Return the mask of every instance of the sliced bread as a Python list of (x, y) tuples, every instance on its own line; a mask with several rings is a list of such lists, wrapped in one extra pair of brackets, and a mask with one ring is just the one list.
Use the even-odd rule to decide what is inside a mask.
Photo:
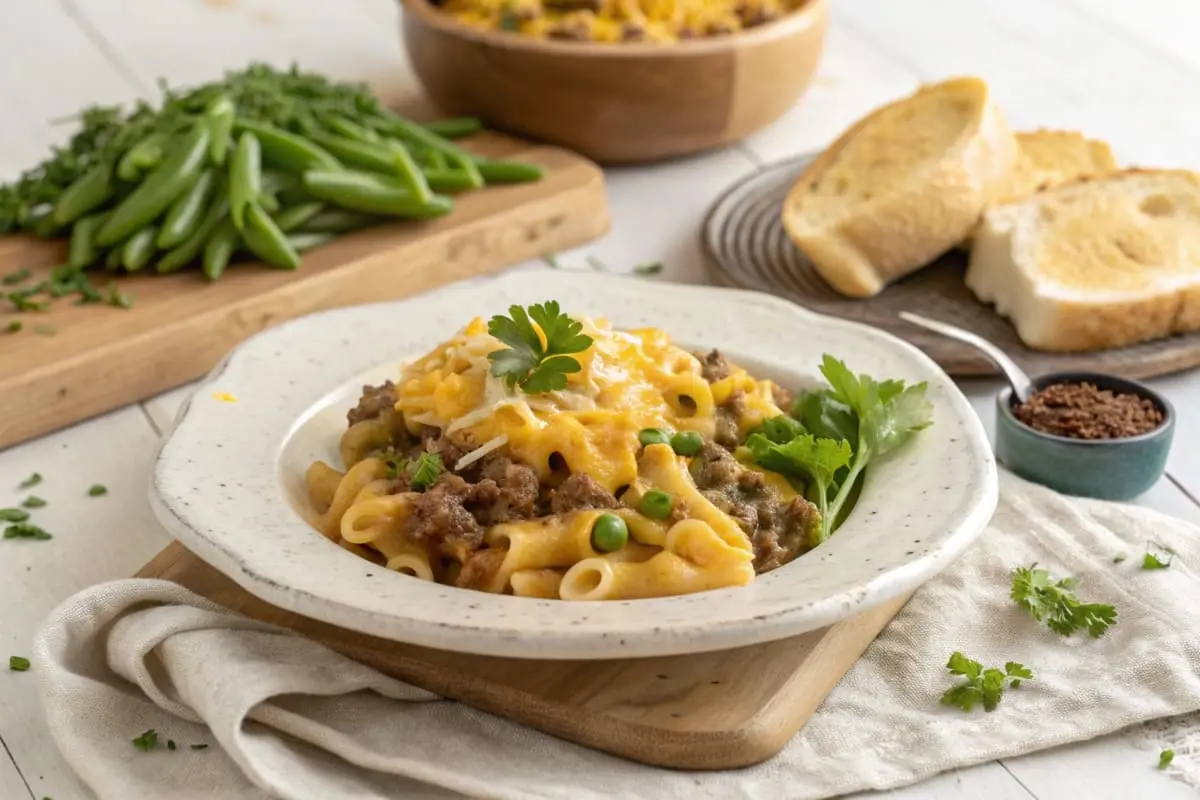
[(803, 172), (783, 203), (782, 222), (788, 234), (832, 288), (849, 297), (867, 297), (876, 294), (889, 283), (924, 266), (965, 239), (976, 226), (985, 207), (995, 199), (1017, 158), (1018, 145), (984, 80), (965, 76), (922, 88), (913, 95), (876, 110), (849, 129)]
[(1016, 134), (1019, 151), (1016, 162), (1001, 188), (997, 204), (1009, 203), (1026, 199), (1039, 191), (1081, 178), (1101, 176), (1117, 171), (1118, 167), (1110, 147), (1102, 141), (1090, 139), (1077, 132), (1040, 130), (1031, 132), (1020, 132)]
[(1042, 192), (1022, 202), (998, 206), (988, 211), (974, 241), (965, 283), (981, 301), (994, 304), (998, 313), (1010, 318), (1023, 342), (1033, 349), (1055, 351), (1077, 351), (1118, 347), (1186, 331), (1200, 330), (1200, 175), (1187, 171), (1128, 170), (1097, 179), (1085, 179)]

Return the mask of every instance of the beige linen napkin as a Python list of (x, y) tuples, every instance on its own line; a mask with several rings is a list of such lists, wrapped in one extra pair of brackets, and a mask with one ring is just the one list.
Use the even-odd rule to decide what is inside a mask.
[[(168, 582), (129, 579), (89, 589), (65, 602), (48, 619), (35, 644), (35, 665), (50, 728), (67, 761), (103, 800), (286, 798), (290, 800), (480, 797), (494, 798), (811, 799), (911, 783), (939, 772), (1098, 736), (1143, 721), (1200, 710), (1200, 528), (1146, 509), (1098, 502), (1072, 501), (1004, 475), (998, 512), (978, 545), (920, 590), (778, 757), (750, 769), (711, 773), (669, 771), (628, 762), (564, 742), (399, 683), (295, 635), (233, 615)], [(1058, 576), (1079, 576), (1081, 598), (1116, 604), (1120, 619), (1103, 639), (1057, 636), (1018, 609), (1008, 597), (1011, 570), (1037, 561)], [(953, 682), (943, 666), (954, 649), (993, 666), (1013, 659), (1031, 667), (1037, 678), (1005, 694), (998, 711), (966, 713), (939, 705), (939, 696)], [(1169, 570), (1142, 571), (1140, 561), (1150, 538), (1178, 554)], [(140, 753), (130, 740), (150, 727), (158, 731), (158, 748)], [(1180, 746), (1173, 773), (1195, 778), (1196, 763)], [(1130, 554), (1124, 563), (1112, 563), (1119, 551)]]

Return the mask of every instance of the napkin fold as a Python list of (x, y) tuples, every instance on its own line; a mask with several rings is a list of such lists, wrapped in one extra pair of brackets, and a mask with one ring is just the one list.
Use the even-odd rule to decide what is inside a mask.
[[(917, 593), (828, 697), (808, 724), (777, 757), (753, 768), (721, 772), (676, 772), (625, 761), (519, 726), (399, 682), (284, 630), (241, 617), (166, 581), (130, 579), (97, 586), (68, 599), (51, 614), (38, 635), (33, 655), (50, 731), (69, 764), (102, 800), (242, 800), (259, 797), (292, 800), (434, 798), (713, 800), (809, 800), (912, 783), (939, 772), (1095, 737), (1139, 723), (1200, 710), (1200, 528), (1146, 508), (1070, 499), (1004, 474), (997, 514), (975, 546)], [(1081, 599), (1116, 605), (1119, 619), (1103, 638), (1061, 637), (1033, 620), (1009, 599), (1011, 571), (1036, 561), (1057, 577), (1077, 576)], [(997, 711), (967, 713), (938, 704), (940, 695), (955, 682), (944, 666), (955, 649), (990, 666), (1016, 660), (1032, 669), (1036, 678), (1006, 692)], [(1158, 725), (1155, 736), (1178, 736), (1173, 773), (1199, 787), (1197, 725), (1188, 718)], [(1169, 569), (1143, 571), (1141, 559), (1149, 541), (1177, 553)], [(149, 728), (157, 732), (157, 746), (145, 754), (130, 741)]]

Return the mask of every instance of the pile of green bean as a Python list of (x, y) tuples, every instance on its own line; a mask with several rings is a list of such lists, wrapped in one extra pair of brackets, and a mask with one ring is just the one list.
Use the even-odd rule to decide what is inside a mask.
[(86, 111), (83, 130), (65, 150), (12, 186), (0, 188), (0, 229), (25, 229), (44, 236), (69, 236), (67, 271), (82, 271), (102, 266), (112, 271), (171, 273), (198, 264), (207, 278), (216, 280), (234, 259), (243, 254), (276, 268), (297, 269), (301, 253), (340, 234), (391, 219), (429, 219), (445, 215), (453, 209), (448, 193), (481, 188), (488, 184), (539, 180), (543, 172), (538, 166), (480, 158), (461, 149), (451, 140), (479, 131), (479, 121), (465, 117), (422, 126), (384, 109), (360, 86), (334, 84), (320, 77), (258, 65), (180, 96), (168, 93), (160, 110), (143, 106), (126, 116), (114, 116), (111, 108)]

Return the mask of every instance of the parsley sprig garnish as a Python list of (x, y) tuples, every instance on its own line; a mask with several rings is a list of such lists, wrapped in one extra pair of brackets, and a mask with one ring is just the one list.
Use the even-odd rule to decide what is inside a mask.
[(1096, 603), (1084, 603), (1077, 598), (1074, 591), (1078, 584), (1077, 579), (1069, 578), (1054, 581), (1047, 570), (1036, 568), (1036, 563), (1029, 567), (1016, 569), (1012, 575), (1011, 598), (1039, 622), (1043, 622), (1052, 630), (1067, 637), (1079, 630), (1086, 629), (1093, 638), (1101, 637), (1116, 621), (1118, 611), (1111, 605)]
[(745, 442), (756, 464), (806, 484), (806, 495), (818, 508), (821, 519), (819, 529), (810, 533), (808, 545), (814, 547), (829, 537), (851, 502), (856, 484), (870, 462), (890, 453), (932, 422), (932, 407), (926, 397), (926, 383), (907, 385), (902, 380), (878, 380), (866, 375), (856, 375), (846, 364), (826, 354), (819, 369), (830, 386), (821, 390), (805, 392), (796, 403), (791, 416), (782, 415), (765, 421)]
[(503, 379), (510, 390), (518, 387), (527, 394), (536, 394), (564, 389), (567, 384), (567, 375), (581, 371), (581, 365), (571, 354), (584, 352), (593, 344), (592, 338), (582, 333), (582, 324), (562, 312), (556, 301), (528, 306), (528, 311), (517, 304), (509, 308), (510, 316), (496, 315), (488, 323), (488, 333), (509, 347), (489, 353), (492, 375)]
[(1022, 681), (1033, 679), (1033, 672), (1023, 665), (1012, 661), (1006, 663), (1003, 670), (995, 668), (984, 669), (980, 662), (970, 659), (957, 650), (950, 657), (946, 667), (952, 675), (964, 677), (964, 681), (950, 688), (941, 696), (941, 703), (959, 708), (969, 713), (977, 705), (982, 705), (985, 711), (990, 712), (997, 708), (1006, 687), (1018, 688)]

